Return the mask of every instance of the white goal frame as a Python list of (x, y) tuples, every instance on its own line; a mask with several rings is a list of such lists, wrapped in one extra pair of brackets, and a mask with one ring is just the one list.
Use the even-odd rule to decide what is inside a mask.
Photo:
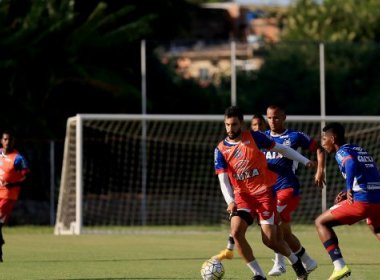
[[(66, 235), (64, 234), (77, 235), (83, 233), (83, 203), (82, 205), (83, 185), (82, 171), (83, 165), (83, 144), (82, 140), (83, 132), (83, 121), (88, 120), (141, 120), (142, 124), (142, 154), (147, 153), (144, 149), (144, 145), (146, 134), (145, 122), (149, 120), (165, 121), (169, 120), (182, 121), (223, 121), (223, 115), (181, 115), (133, 114), (79, 114), (68, 119), (67, 126), (68, 130), (70, 122), (76, 121), (76, 159), (75, 190), (76, 194), (75, 213), (75, 221), (71, 222), (70, 228), (65, 228), (61, 222), (60, 215), (62, 204), (62, 198), (66, 182), (64, 177), (66, 164), (63, 162), (58, 205), (57, 210), (57, 215), (54, 233), (57, 235)], [(287, 120), (288, 126), (291, 127), (291, 122), (297, 121), (308, 122), (320, 122), (322, 127), (327, 122), (337, 121), (342, 123), (349, 122), (367, 122), (380, 123), (380, 117), (374, 116), (294, 116), (288, 115)], [(142, 181), (141, 190), (143, 198), (141, 207), (142, 211), (141, 216), (147, 215), (144, 212), (144, 199), (146, 184), (146, 164), (142, 163)], [(68, 152), (69, 146), (68, 135), (66, 135), (64, 150), (64, 162)], [(322, 202), (321, 209), (326, 210), (326, 192), (322, 192)], [(245, 121), (249, 121), (252, 116), (245, 116)], [(143, 155), (142, 160), (147, 159)], [(215, 139), (216, 146), (218, 139)], [(144, 226), (144, 218), (142, 218), (143, 224)]]

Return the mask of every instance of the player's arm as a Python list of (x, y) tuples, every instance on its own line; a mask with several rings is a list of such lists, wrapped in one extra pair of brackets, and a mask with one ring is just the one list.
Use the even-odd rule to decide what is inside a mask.
[(317, 164), (317, 169), (314, 177), (314, 181), (317, 187), (323, 188), (323, 187), (325, 183), (325, 154), (324, 150), (317, 141), (306, 134), (302, 132), (298, 132), (298, 140), (301, 146), (306, 149), (316, 154)]
[(350, 203), (354, 202), (353, 201), (353, 186), (355, 179), (355, 171), (357, 167), (357, 165), (356, 163), (350, 155), (343, 157), (342, 164), (345, 171), (346, 182), (346, 186), (347, 198)]
[(325, 183), (325, 152), (323, 148), (318, 144), (318, 146), (316, 150), (317, 158), (317, 170), (314, 178), (316, 186), (323, 188), (323, 187)]
[(26, 161), (24, 157), (20, 155), (18, 155), (15, 160), (14, 167), (15, 171), (19, 173), (21, 175), (20, 178), (15, 181), (7, 182), (9, 181), (4, 181), (3, 180), (2, 185), (8, 188), (17, 187), (21, 187), (25, 185), (29, 179), (30, 177), (30, 170)]
[(259, 149), (263, 149), (272, 150), (279, 153), (288, 158), (302, 163), (303, 164), (307, 167), (315, 167), (315, 162), (311, 161), (293, 149), (287, 146), (277, 143), (273, 140), (263, 133), (259, 131), (254, 131), (256, 132), (251, 131), (251, 133)]
[(8, 182), (4, 181), (2, 185), (8, 188), (17, 187), (23, 187), (26, 183), (28, 181), (29, 175), (27, 174), (26, 173), (23, 177), (16, 181), (12, 182)]
[(301, 154), (295, 150), (285, 145), (279, 144), (280, 143), (275, 143), (275, 145), (270, 149), (276, 152), (280, 153), (284, 156), (292, 160), (297, 161), (303, 164), (308, 168), (315, 167), (315, 162), (312, 161), (305, 157)]
[(222, 173), (218, 174), (218, 177), (221, 189), (223, 196), (228, 206), (227, 207), (227, 212), (231, 214), (232, 213), (236, 211), (236, 205), (235, 203), (233, 189), (230, 183), (227, 173)]
[(236, 211), (236, 205), (234, 199), (234, 194), (233, 189), (228, 176), (227, 169), (227, 164), (222, 154), (217, 147), (214, 152), (214, 164), (215, 172), (218, 176), (219, 181), (221, 190), (224, 198), (228, 206), (227, 208), (227, 212), (231, 213), (235, 211)]

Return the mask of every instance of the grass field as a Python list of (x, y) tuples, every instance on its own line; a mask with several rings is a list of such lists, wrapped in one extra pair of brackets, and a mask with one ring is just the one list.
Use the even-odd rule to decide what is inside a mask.
[[(130, 233), (109, 235), (103, 234), (96, 235), (92, 234), (77, 236), (53, 236), (53, 228), (41, 227), (4, 227), (4, 234), (6, 242), (4, 249), (4, 263), (0, 263), (0, 279), (8, 280), (17, 279), (27, 280), (38, 279), (74, 279), (78, 280), (97, 279), (201, 279), (199, 271), (202, 262), (225, 247), (228, 232), (228, 228), (213, 228), (203, 227), (181, 228), (152, 228), (142, 231), (138, 229), (131, 229)], [(341, 249), (345, 258), (352, 270), (351, 279), (363, 280), (368, 279), (380, 279), (380, 244), (364, 225), (339, 227), (337, 231), (340, 238)], [(332, 271), (333, 267), (317, 236), (313, 226), (296, 226), (295, 231), (310, 254), (317, 260), (319, 267), (310, 275), (308, 279), (327, 279)], [(272, 252), (261, 243), (257, 226), (248, 231), (249, 239), (259, 262), (266, 272), (272, 267)], [(250, 279), (251, 273), (238, 255), (232, 260), (227, 260), (223, 262), (226, 271), (224, 279)], [(267, 278), (282, 280), (295, 279), (295, 273), (288, 266), (288, 271), (284, 276)]]

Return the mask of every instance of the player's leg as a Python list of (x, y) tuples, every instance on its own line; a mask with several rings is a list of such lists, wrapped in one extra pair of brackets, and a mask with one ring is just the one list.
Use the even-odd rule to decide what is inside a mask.
[[(300, 195), (294, 195), (294, 188), (288, 188), (277, 191), (277, 209), (279, 213), (280, 220), (279, 227), (282, 232), (283, 238), (290, 248), (301, 260), (306, 270), (310, 272), (317, 268), (317, 263), (308, 255), (305, 249), (301, 244), (299, 240), (293, 233), (291, 227), (291, 218), (292, 214), (298, 207), (300, 203)], [(280, 254), (276, 253), (275, 255), (274, 264), (272, 268), (268, 273), (269, 275), (274, 276), (278, 276), (286, 272), (286, 267), (285, 258)]]
[(3, 238), (2, 228), (3, 226), (3, 222), (0, 222), (0, 262), (3, 262), (3, 255), (2, 248), (5, 243), (4, 239)]
[(248, 209), (245, 210), (239, 209), (231, 218), (231, 234), (235, 242), (236, 248), (239, 254), (244, 260), (249, 268), (253, 273), (254, 275), (252, 279), (266, 279), (263, 271), (254, 256), (252, 249), (247, 240), (245, 235), (248, 227), (250, 225), (253, 223), (253, 218)]
[(371, 231), (376, 237), (380, 242), (380, 227), (376, 228), (371, 224), (368, 224), (368, 226)]
[(333, 227), (341, 225), (351, 225), (365, 218), (366, 218), (366, 209), (367, 207), (365, 203), (355, 202), (351, 204), (346, 201), (344, 201), (335, 205), (323, 213), (315, 220), (316, 229), (322, 243), (329, 255), (334, 265), (334, 270), (329, 279), (330, 280), (337, 280), (351, 274), (351, 270), (346, 264), (341, 252), (338, 239)]
[(370, 215), (367, 219), (367, 224), (372, 233), (376, 236), (376, 237), (380, 242), (380, 204), (378, 203), (376, 204), (371, 204), (370, 206), (369, 215)]
[(235, 242), (232, 236), (232, 234), (229, 234), (229, 235), (226, 248), (219, 252), (220, 253), (216, 255), (211, 258), (215, 258), (221, 261), (225, 259), (232, 259), (233, 257), (233, 252), (235, 244)]
[(278, 231), (277, 221), (277, 217), (276, 200), (272, 194), (262, 194), (258, 199), (257, 215), (261, 226), (262, 240), (265, 245), (273, 250), (278, 253), (283, 255), (288, 259), (297, 275), (298, 279), (307, 279), (307, 273), (302, 264), (301, 259), (296, 256), (290, 249), (288, 245), (282, 237), (281, 232)]
[(16, 200), (2, 199), (0, 199), (0, 262), (3, 262), (3, 246), (5, 243), (2, 230), (3, 226), (7, 220), (11, 213), (13, 209), (16, 202)]
[(307, 272), (303, 266), (300, 258), (295, 254), (291, 251), (288, 245), (284, 240), (280, 238), (277, 232), (279, 228), (275, 225), (267, 224), (261, 224), (262, 236), (262, 240), (265, 245), (281, 255), (285, 256), (292, 265), (292, 267), (296, 274), (298, 278), (296, 279), (307, 279)]

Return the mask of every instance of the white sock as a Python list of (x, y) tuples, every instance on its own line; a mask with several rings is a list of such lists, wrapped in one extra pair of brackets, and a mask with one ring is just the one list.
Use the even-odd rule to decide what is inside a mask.
[(302, 262), (305, 263), (311, 260), (311, 257), (308, 255), (306, 251), (305, 252), (305, 253), (300, 257)]
[(299, 254), (302, 250), (303, 248), (304, 250), (304, 254), (303, 252), (302, 256), (300, 256), (302, 262), (305, 263), (311, 260), (312, 260), (310, 256), (307, 253), (305, 249), (301, 246), (300, 249), (293, 253), (295, 253), (298, 257), (299, 255)]
[(230, 234), (228, 239), (227, 248), (227, 249), (231, 250), (235, 249), (234, 248), (235, 243), (233, 238), (231, 234)]
[(253, 261), (252, 261), (248, 263), (247, 264), (247, 265), (254, 274), (255, 275), (260, 275), (264, 277), (265, 277), (265, 275), (263, 271), (256, 260), (255, 260)]
[(297, 262), (298, 258), (292, 251), (291, 254), (287, 257), (290, 263), (293, 264)]
[(282, 254), (276, 253), (275, 254), (275, 263), (280, 265), (285, 266), (285, 258)]
[(340, 258), (334, 261), (333, 262), (334, 268), (337, 270), (341, 270), (346, 264), (343, 258)]

